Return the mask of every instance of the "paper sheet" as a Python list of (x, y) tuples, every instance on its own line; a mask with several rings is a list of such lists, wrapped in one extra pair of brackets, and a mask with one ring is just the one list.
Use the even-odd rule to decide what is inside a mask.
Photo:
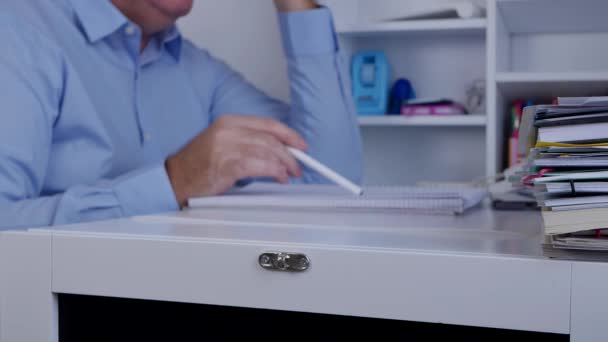
[(453, 189), (410, 187), (365, 187), (363, 196), (355, 196), (340, 187), (332, 185), (282, 185), (271, 183), (256, 183), (246, 187), (233, 190), (220, 196), (193, 198), (188, 202), (191, 207), (244, 207), (313, 208), (394, 209), (451, 213), (462, 213), (466, 210), (480, 203), (487, 194), (486, 189)]

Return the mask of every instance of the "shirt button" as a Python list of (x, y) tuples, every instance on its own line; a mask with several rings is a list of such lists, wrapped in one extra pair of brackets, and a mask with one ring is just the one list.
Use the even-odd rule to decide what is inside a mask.
[(125, 29), (125, 33), (128, 35), (132, 35), (135, 34), (136, 30), (134, 26), (132, 25), (128, 25)]
[(153, 138), (152, 137), (150, 133), (145, 133), (144, 135), (144, 139), (145, 141), (149, 141)]

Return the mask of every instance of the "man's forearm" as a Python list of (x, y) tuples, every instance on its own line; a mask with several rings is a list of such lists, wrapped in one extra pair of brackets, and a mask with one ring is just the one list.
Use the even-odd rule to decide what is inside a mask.
[[(281, 13), (279, 19), (286, 54), (292, 99), (290, 112), (288, 116), (287, 123), (301, 134), (308, 143), (308, 153), (329, 167), (355, 182), (360, 182), (362, 175), (362, 151), (360, 134), (348, 80), (348, 68), (340, 57), (330, 11), (326, 7), (315, 10)], [(323, 177), (305, 168), (304, 177), (300, 180), (307, 183), (328, 182)]]
[(274, 0), (276, 6), (279, 11), (283, 12), (300, 11), (313, 9), (318, 8), (318, 6), (315, 0)]

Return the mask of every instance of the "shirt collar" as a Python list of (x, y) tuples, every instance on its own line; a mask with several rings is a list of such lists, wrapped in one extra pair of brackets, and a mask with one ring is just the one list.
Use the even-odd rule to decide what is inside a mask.
[(181, 34), (177, 26), (174, 25), (162, 33), (161, 40), (161, 44), (164, 45), (168, 52), (170, 54), (174, 57), (176, 61), (179, 61), (180, 55), (181, 54), (182, 38)]
[[(130, 22), (109, 0), (96, 0), (92, 1), (74, 0), (70, 0), (80, 25), (86, 37), (90, 43), (94, 43), (103, 39), (109, 36)], [(178, 61), (181, 51), (182, 39), (181, 34), (175, 25), (160, 34), (161, 45), (165, 46), (168, 52)]]
[(91, 1), (75, 0), (70, 0), (78, 20), (86, 36), (90, 43), (94, 43), (108, 36), (113, 33), (124, 25), (128, 23), (128, 19), (108, 0), (95, 0)]

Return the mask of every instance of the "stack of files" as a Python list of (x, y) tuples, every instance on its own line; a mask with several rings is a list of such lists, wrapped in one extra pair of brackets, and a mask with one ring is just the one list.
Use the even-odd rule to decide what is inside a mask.
[(558, 98), (558, 105), (536, 106), (525, 107), (519, 136), (526, 137), (520, 141), (520, 152), (527, 156), (524, 169), (526, 173), (522, 177), (522, 182), (532, 186), (538, 203), (541, 207), (544, 224), (545, 241), (544, 250), (548, 256), (563, 258), (608, 260), (608, 97), (594, 97), (590, 98)]
[(193, 198), (189, 200), (189, 206), (193, 208), (261, 208), (288, 209), (313, 209), (392, 210), (436, 214), (462, 214), (467, 210), (478, 205), (487, 195), (487, 190), (479, 188), (454, 188), (398, 187), (365, 187), (363, 195), (359, 196), (354, 195), (337, 186), (331, 185), (303, 185), (295, 184), (285, 185), (259, 182), (244, 187), (234, 189), (223, 195), (217, 196)]

